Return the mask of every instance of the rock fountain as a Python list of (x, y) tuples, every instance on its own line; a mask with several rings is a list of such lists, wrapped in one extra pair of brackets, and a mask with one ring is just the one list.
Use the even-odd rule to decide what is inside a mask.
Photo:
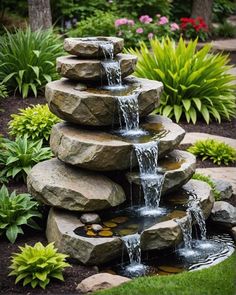
[[(122, 54), (123, 40), (119, 38), (105, 37), (95, 38), (67, 38), (64, 43), (65, 50), (71, 54), (57, 59), (57, 69), (63, 78), (46, 85), (46, 96), (50, 110), (65, 121), (54, 126), (51, 133), (50, 146), (56, 158), (35, 165), (28, 177), (28, 189), (34, 197), (51, 207), (47, 223), (47, 241), (54, 241), (58, 249), (85, 264), (92, 265), (99, 265), (121, 256), (123, 245), (127, 248), (131, 264), (136, 268), (141, 265), (141, 250), (159, 250), (177, 246), (184, 237), (181, 228), (191, 221), (186, 214), (188, 207), (189, 196), (193, 191), (196, 196), (204, 218), (209, 216), (214, 200), (210, 187), (205, 183), (190, 179), (195, 170), (195, 157), (188, 153), (175, 149), (184, 137), (185, 131), (166, 117), (149, 114), (158, 106), (163, 87), (162, 83), (128, 76), (134, 72), (137, 58), (131, 55)], [(100, 214), (96, 222), (86, 223), (83, 217), (84, 212)]]

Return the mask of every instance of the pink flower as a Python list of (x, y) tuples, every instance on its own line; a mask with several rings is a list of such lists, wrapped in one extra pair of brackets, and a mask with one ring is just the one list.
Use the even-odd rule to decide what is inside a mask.
[(144, 23), (148, 23), (152, 22), (153, 19), (148, 15), (142, 15), (142, 17), (141, 15), (139, 19), (140, 21), (140, 22)]
[(128, 23), (128, 19), (124, 18), (120, 18), (122, 19), (117, 19), (115, 22), (115, 27), (119, 27), (120, 26)]
[(141, 34), (143, 33), (143, 29), (141, 28), (137, 28), (136, 31), (136, 33)]
[(128, 25), (133, 26), (135, 24), (134, 20), (128, 20)]
[(171, 31), (174, 31), (179, 30), (179, 25), (176, 23), (172, 23), (171, 26)]
[(153, 33), (149, 33), (148, 35), (148, 39), (152, 39), (154, 35)]
[(163, 16), (160, 18), (159, 24), (162, 25), (167, 24), (169, 22), (167, 17)]

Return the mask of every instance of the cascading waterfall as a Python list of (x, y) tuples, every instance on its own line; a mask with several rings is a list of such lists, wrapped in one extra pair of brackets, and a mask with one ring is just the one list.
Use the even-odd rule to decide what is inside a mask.
[(124, 236), (122, 239), (124, 243), (127, 250), (130, 262), (130, 266), (133, 266), (141, 264), (141, 258), (140, 239), (140, 234), (136, 233), (136, 234)]
[(104, 61), (102, 61), (102, 65), (105, 71), (107, 78), (109, 88), (110, 87), (117, 87), (122, 86), (121, 70), (119, 62), (114, 60), (114, 47), (113, 43), (106, 42), (100, 44), (100, 48), (102, 49), (104, 56)]
[(190, 210), (187, 210), (186, 220), (176, 219), (177, 224), (180, 226), (183, 236), (184, 244), (184, 248), (188, 249), (192, 249), (192, 218)]
[(189, 209), (192, 214), (194, 217), (199, 227), (200, 231), (201, 238), (202, 240), (206, 240), (206, 224), (203, 212), (200, 206), (200, 202), (197, 200), (190, 200), (189, 205)]
[[(137, 130), (139, 129), (139, 117), (138, 96), (139, 92), (134, 92), (133, 94), (125, 96), (119, 96), (117, 97), (119, 112), (119, 116), (121, 129), (126, 131)], [(124, 127), (122, 122), (124, 122)]]
[(158, 142), (156, 141), (140, 144), (135, 144), (134, 146), (139, 166), (141, 183), (144, 195), (145, 205), (145, 209), (144, 214), (151, 214), (155, 213), (155, 210), (158, 209), (160, 200), (162, 186), (164, 181), (164, 174), (159, 172), (158, 171)]

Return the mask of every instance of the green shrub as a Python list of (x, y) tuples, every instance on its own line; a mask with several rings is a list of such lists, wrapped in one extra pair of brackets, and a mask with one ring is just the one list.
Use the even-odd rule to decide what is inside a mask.
[(20, 109), (19, 114), (15, 114), (11, 115), (12, 119), (9, 123), (10, 134), (16, 136), (23, 136), (27, 134), (29, 139), (38, 140), (42, 139), (48, 141), (50, 134), (52, 126), (57, 123), (61, 121), (58, 117), (51, 113), (47, 105), (43, 105), (37, 104), (39, 105), (28, 107), (25, 109)]
[(20, 253), (15, 253), (11, 258), (11, 262), (10, 269), (12, 269), (9, 275), (12, 276), (16, 276), (15, 284), (22, 280), (23, 280), (23, 286), (30, 284), (32, 288), (34, 288), (39, 285), (43, 290), (49, 283), (51, 278), (55, 278), (64, 281), (62, 273), (65, 267), (71, 266), (64, 260), (69, 256), (64, 254), (58, 253), (56, 247), (55, 249), (53, 243), (48, 244), (47, 246), (44, 246), (39, 242), (33, 246), (25, 245), (25, 247), (19, 247), (21, 251)]
[(68, 32), (69, 36), (74, 37), (79, 37), (98, 36), (106, 36), (115, 35), (115, 25), (114, 27), (115, 19), (117, 18), (114, 13), (110, 12), (105, 12), (97, 10), (95, 14), (77, 23), (77, 27), (75, 29), (71, 30)]
[(40, 229), (33, 219), (35, 217), (41, 218), (41, 213), (38, 212), (38, 203), (32, 200), (31, 196), (28, 194), (22, 194), (16, 195), (15, 191), (10, 194), (5, 186), (3, 185), (0, 190), (0, 236), (5, 232), (6, 236), (11, 243), (14, 243), (18, 235), (19, 234), (23, 234), (22, 226), (25, 225), (29, 226), (35, 229)]
[(235, 26), (230, 23), (226, 21), (224, 22), (218, 25), (220, 26), (214, 30), (214, 35), (215, 33), (216, 37), (233, 38), (236, 36), (236, 30)]
[(162, 41), (156, 39), (150, 40), (151, 52), (148, 48), (145, 43), (141, 43), (141, 48), (136, 50), (130, 49), (129, 52), (137, 55), (139, 59), (135, 73), (139, 77), (161, 81), (164, 85), (164, 92), (161, 98), (161, 104), (155, 111), (170, 118), (174, 117), (177, 122), (184, 116), (188, 122), (196, 123), (198, 117), (202, 116), (208, 124), (213, 117), (219, 122), (223, 119), (229, 119), (236, 116), (235, 112), (236, 108), (235, 96), (234, 92), (235, 88), (231, 83), (235, 78), (226, 71), (231, 67), (227, 65), (228, 57), (221, 54), (213, 54), (209, 53), (211, 46), (210, 44), (205, 45), (200, 51), (196, 51), (197, 40), (189, 42), (187, 45), (181, 37), (178, 44), (168, 38), (163, 38)]
[(35, 164), (44, 160), (52, 158), (52, 153), (50, 148), (46, 147), (42, 148), (43, 140), (36, 141), (32, 141), (27, 138), (27, 134), (22, 138), (18, 138), (14, 141), (7, 139), (3, 139), (0, 144), (0, 165), (4, 167), (1, 169), (0, 177), (13, 178), (26, 180), (27, 175), (31, 169)]
[(204, 140), (200, 140), (196, 141), (193, 145), (188, 148), (187, 150), (195, 155), (200, 157), (203, 161), (207, 159), (210, 159), (214, 163), (218, 165), (224, 164), (227, 165), (236, 161), (236, 150), (227, 144), (224, 143), (213, 139), (208, 139)]
[(213, 5), (213, 20), (221, 23), (222, 21), (232, 14), (233, 14), (236, 8), (236, 4), (234, 0), (214, 0)]
[(6, 98), (8, 96), (8, 92), (6, 86), (2, 83), (0, 83), (0, 98)]
[(14, 92), (19, 91), (23, 98), (24, 98), (33, 93), (36, 98), (39, 90), (48, 82), (58, 77), (56, 72), (55, 61), (57, 57), (63, 54), (63, 49), (62, 44), (58, 36), (57, 36), (50, 30), (33, 32), (28, 28), (25, 30), (15, 30), (14, 35), (7, 31), (0, 39), (0, 78), (6, 85), (9, 91)]
[(206, 182), (208, 184), (209, 184), (212, 189), (215, 199), (216, 200), (220, 200), (220, 193), (216, 188), (215, 184), (211, 178), (210, 176), (207, 176), (203, 174), (199, 173), (194, 173), (194, 176), (193, 174), (192, 179), (194, 179)]

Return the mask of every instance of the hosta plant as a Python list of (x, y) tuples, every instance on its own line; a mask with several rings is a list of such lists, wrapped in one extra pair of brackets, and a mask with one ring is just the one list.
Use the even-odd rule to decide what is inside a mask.
[(215, 54), (210, 54), (211, 45), (208, 44), (198, 51), (196, 50), (197, 40), (187, 43), (180, 37), (178, 44), (168, 38), (163, 38), (162, 41), (156, 39), (150, 40), (151, 50), (149, 50), (145, 43), (141, 43), (141, 48), (134, 50), (130, 49), (129, 52), (138, 56), (138, 62), (135, 74), (136, 76), (161, 81), (164, 85), (164, 91), (161, 100), (161, 104), (155, 111), (161, 114), (173, 118), (177, 121), (185, 117), (188, 122), (196, 123), (197, 119), (201, 117), (208, 123), (214, 118), (219, 122), (223, 119), (229, 119), (236, 116), (235, 86), (231, 82), (236, 78), (227, 72), (231, 67), (227, 65), (228, 57), (219, 53)]
[(188, 151), (201, 158), (203, 161), (207, 159), (211, 160), (214, 163), (218, 165), (224, 164), (227, 165), (236, 161), (236, 150), (232, 147), (229, 145), (219, 141), (211, 139), (208, 139), (204, 140), (200, 140), (196, 141), (193, 145), (188, 148)]
[(22, 136), (27, 133), (29, 139), (38, 140), (42, 139), (48, 141), (50, 134), (52, 126), (57, 123), (61, 121), (58, 117), (51, 113), (47, 105), (41, 105), (37, 104), (39, 105), (28, 107), (25, 109), (20, 109), (18, 114), (11, 115), (12, 119), (9, 123), (10, 134), (16, 136)]
[(10, 269), (12, 269), (9, 275), (12, 276), (16, 276), (15, 284), (19, 282), (19, 281), (23, 281), (23, 286), (30, 284), (32, 288), (39, 286), (44, 289), (49, 283), (51, 278), (55, 278), (64, 281), (63, 277), (62, 272), (65, 268), (70, 266), (65, 260), (68, 256), (64, 254), (58, 253), (56, 248), (54, 246), (52, 242), (46, 246), (44, 246), (39, 242), (33, 246), (27, 245), (24, 247), (19, 247), (22, 252), (13, 254), (11, 261)]
[(14, 142), (8, 139), (2, 139), (0, 146), (0, 165), (3, 167), (0, 173), (0, 177), (13, 178), (26, 180), (27, 175), (31, 169), (35, 164), (44, 160), (52, 158), (52, 153), (50, 147), (42, 147), (43, 141), (41, 140), (37, 141), (33, 141), (28, 139), (26, 134), (23, 138), (18, 137)]
[(200, 180), (201, 181), (205, 182), (210, 185), (210, 186), (212, 189), (215, 199), (216, 200), (220, 200), (220, 192), (216, 189), (216, 185), (215, 184), (211, 178), (210, 176), (207, 176), (203, 174), (199, 173), (194, 173), (192, 177), (192, 179)]
[(38, 210), (38, 203), (32, 199), (32, 197), (28, 194), (21, 194), (17, 195), (14, 190), (10, 195), (5, 185), (3, 185), (0, 190), (0, 233), (1, 235), (5, 233), (6, 236), (11, 243), (14, 243), (18, 235), (19, 234), (23, 234), (22, 226), (25, 225), (29, 226), (35, 229), (39, 229), (39, 227), (35, 221), (34, 222), (34, 217), (38, 217), (41, 218), (41, 214)]
[(58, 36), (55, 35), (52, 30), (45, 31), (40, 30), (33, 32), (28, 28), (25, 30), (17, 30), (13, 33), (6, 31), (6, 34), (0, 37), (0, 78), (6, 85), (9, 91), (14, 92), (18, 91), (22, 95), (23, 99), (31, 94), (37, 95), (39, 90), (48, 82), (58, 77), (55, 66), (55, 62), (57, 57), (63, 54), (63, 49), (62, 44)]

